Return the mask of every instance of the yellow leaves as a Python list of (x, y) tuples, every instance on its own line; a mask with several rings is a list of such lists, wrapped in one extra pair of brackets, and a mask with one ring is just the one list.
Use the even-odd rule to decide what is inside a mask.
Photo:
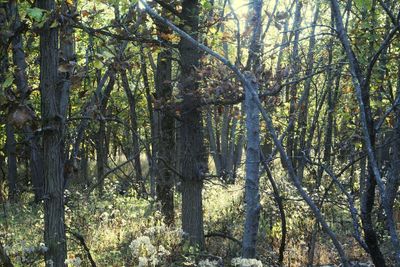
[(70, 6), (73, 6), (74, 5), (74, 1), (72, 0), (65, 0), (66, 4)]
[(161, 32), (160, 34), (159, 32), (159, 37), (164, 40), (171, 42), (179, 42), (180, 39), (179, 36), (176, 35), (172, 33), (165, 33)]
[(94, 60), (93, 64), (94, 68), (99, 69), (103, 68), (104, 64), (98, 59)]
[(349, 86), (343, 88), (343, 93), (345, 94), (349, 94), (353, 92), (353, 88)]
[(50, 28), (56, 28), (59, 24), (57, 20), (55, 20), (51, 23)]

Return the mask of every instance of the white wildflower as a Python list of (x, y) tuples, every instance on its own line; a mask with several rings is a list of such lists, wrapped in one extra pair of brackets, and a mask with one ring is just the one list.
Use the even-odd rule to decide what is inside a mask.
[(148, 259), (145, 257), (139, 257), (139, 262), (138, 267), (147, 267), (148, 265)]
[(69, 266), (72, 266), (77, 267), (81, 266), (82, 262), (82, 260), (78, 257), (74, 258), (70, 258), (65, 260), (64, 263)]
[(219, 266), (219, 262), (215, 260), (214, 261), (207, 259), (206, 260), (202, 260), (198, 263), (198, 267), (217, 267)]
[(233, 259), (232, 260), (232, 265), (236, 267), (263, 267), (263, 265), (261, 261), (254, 259), (253, 259), (235, 258)]

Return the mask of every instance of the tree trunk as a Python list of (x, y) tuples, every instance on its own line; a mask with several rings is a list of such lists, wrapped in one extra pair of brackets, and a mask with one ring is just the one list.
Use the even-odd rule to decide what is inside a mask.
[(152, 104), (152, 98), (150, 90), (149, 77), (147, 71), (147, 65), (146, 58), (144, 54), (143, 48), (141, 48), (140, 61), (141, 59), (141, 71), (143, 79), (144, 89), (145, 87), (147, 107), (150, 125), (150, 133), (151, 145), (145, 147), (148, 147), (148, 153), (149, 171), (150, 193), (152, 197), (154, 197), (156, 188), (155, 183), (155, 178), (158, 166), (157, 165), (156, 156), (158, 148), (157, 143), (155, 137), (155, 125), (154, 114)]
[(7, 138), (6, 143), (7, 165), (7, 176), (9, 192), (8, 193), (8, 199), (12, 202), (16, 201), (17, 195), (17, 171), (16, 144), (14, 126), (7, 122), (6, 127), (6, 134)]
[(107, 86), (101, 96), (99, 96), (100, 106), (99, 129), (96, 136), (96, 150), (97, 180), (99, 184), (99, 193), (101, 197), (104, 192), (104, 177), (105, 170), (107, 163), (108, 155), (106, 139), (106, 123), (104, 119), (106, 114), (107, 106), (108, 101), (115, 82), (115, 74), (111, 72), (110, 79)]
[(122, 69), (121, 74), (122, 85), (127, 96), (129, 105), (130, 112), (131, 128), (133, 151), (134, 163), (136, 178), (140, 189), (139, 195), (146, 194), (145, 184), (143, 179), (141, 163), (140, 158), (140, 151), (139, 136), (137, 119), (136, 108), (136, 99), (134, 93), (132, 93), (127, 76), (126, 71)]
[[(296, 0), (296, 7), (294, 20), (293, 25), (294, 34), (293, 49), (291, 57), (291, 63), (292, 67), (291, 72), (292, 81), (296, 80), (298, 76), (300, 69), (300, 65), (301, 61), (299, 57), (299, 43), (301, 20), (302, 20), (301, 16), (302, 0)], [(286, 148), (288, 156), (292, 159), (296, 172), (297, 172), (296, 166), (298, 162), (296, 150), (296, 136), (294, 124), (288, 128), (287, 139), (287, 148)], [(290, 97), (289, 118), (296, 116), (297, 92), (297, 83), (295, 83), (290, 87)], [(299, 176), (300, 182), (302, 182), (302, 178), (303, 177)]]
[[(245, 87), (245, 104), (247, 145), (246, 152), (246, 171), (245, 194), (245, 218), (242, 251), (242, 258), (255, 258), (256, 254), (256, 247), (259, 223), (260, 211), (261, 207), (260, 203), (259, 184), (260, 150), (260, 132), (259, 109), (254, 101), (252, 93), (258, 94), (258, 87), (257, 78), (251, 72), (247, 72), (245, 78), (252, 83), (252, 88)], [(253, 24), (253, 33), (249, 49), (249, 58), (247, 64), (248, 67), (252, 67), (255, 72), (259, 60), (256, 55), (260, 50), (261, 22), (261, 17), (263, 4), (263, 0), (257, 0), (252, 3), (250, 12), (252, 13), (251, 20)]]
[[(256, 254), (256, 244), (258, 231), (260, 210), (259, 179), (260, 151), (260, 132), (259, 111), (255, 103), (253, 103), (251, 95), (246, 87), (246, 103), (245, 101), (246, 119), (247, 144), (246, 153), (246, 172), (245, 195), (245, 219), (242, 252), (242, 258), (255, 258)], [(248, 79), (254, 80), (256, 78), (249, 76)]]
[[(198, 246), (201, 250), (204, 246), (203, 212), (202, 207), (202, 192), (204, 175), (207, 170), (207, 164), (203, 133), (203, 124), (201, 110), (193, 109), (193, 105), (197, 100), (196, 93), (198, 89), (198, 84), (195, 71), (199, 67), (200, 51), (191, 43), (182, 37), (179, 45), (179, 49), (181, 64), (181, 75), (180, 80), (181, 94), (183, 98), (183, 108), (181, 113), (180, 138), (180, 150), (178, 153), (181, 162), (180, 164), (182, 179), (182, 225), (183, 231), (187, 233), (191, 244)], [(197, 40), (198, 36), (199, 10), (199, 0), (183, 0), (181, 16), (183, 20), (183, 26), (192, 37)]]
[[(40, 201), (43, 196), (43, 186), (44, 182), (43, 173), (43, 162), (40, 144), (40, 138), (34, 135), (32, 127), (28, 125), (24, 125), (23, 130), (30, 155), (30, 162), (29, 162), (31, 174), (30, 175), (36, 202)], [(19, 93), (19, 99), (20, 105), (26, 105), (26, 101), (28, 100), (29, 90), (29, 86), (26, 71), (27, 66), (25, 53), (23, 49), (23, 39), (20, 33), (17, 33), (12, 40), (13, 63), (17, 67), (15, 73), (15, 83)], [(9, 1), (8, 8), (9, 16), (13, 23), (13, 27), (15, 30), (21, 27), (21, 23), (19, 15), (16, 1)]]
[[(62, 123), (65, 118), (61, 117), (60, 100), (57, 91), (58, 47), (58, 37), (57, 28), (50, 28), (50, 22), (47, 22), (42, 30), (40, 34), (40, 84), (43, 139), (44, 179), (44, 218), (45, 222), (44, 233), (44, 239), (48, 250), (45, 254), (46, 266), (65, 266), (64, 262), (67, 257), (66, 237), (65, 233), (64, 214), (64, 198), (63, 194), (64, 184), (61, 144), (60, 140), (63, 140), (63, 127)], [(38, 7), (47, 10), (51, 12), (55, 12), (56, 6), (54, 0), (44, 0), (38, 2)]]
[[(156, 126), (156, 140), (158, 140), (158, 144), (157, 165), (158, 169), (156, 181), (156, 195), (161, 204), (161, 211), (164, 216), (165, 222), (169, 225), (173, 224), (175, 215), (174, 210), (174, 176), (170, 169), (174, 165), (173, 154), (175, 146), (175, 125), (174, 118), (166, 111), (161, 110), (154, 113), (157, 121)], [(171, 84), (172, 76), (172, 52), (166, 49), (158, 53), (157, 62), (157, 67), (155, 75), (155, 84), (157, 101), (167, 101), (171, 98), (173, 89)], [(171, 32), (168, 28), (163, 25), (158, 25), (160, 32)]]
[[(303, 180), (305, 164), (306, 164), (304, 156), (309, 154), (310, 147), (306, 146), (307, 134), (308, 115), (309, 101), (310, 90), (311, 88), (312, 78), (308, 78), (305, 83), (303, 94), (304, 101), (301, 105), (299, 112), (298, 127), (300, 134), (299, 141), (300, 145), (299, 150), (297, 154), (298, 162), (298, 174), (301, 181)], [(319, 17), (320, 9), (320, 2), (317, 0), (312, 23), (312, 29), (310, 35), (308, 52), (307, 59), (307, 65), (306, 76), (310, 76), (314, 70), (314, 52), (316, 42), (315, 33), (316, 25), (318, 21)]]

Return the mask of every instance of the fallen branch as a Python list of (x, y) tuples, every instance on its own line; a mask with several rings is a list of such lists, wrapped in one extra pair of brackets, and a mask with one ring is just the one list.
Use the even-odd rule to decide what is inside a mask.
[(90, 252), (90, 250), (85, 241), (84, 237), (79, 233), (71, 230), (66, 230), (73, 236), (78, 240), (80, 244), (83, 248), (85, 251), (90, 262), (92, 267), (96, 267), (97, 266)]
[(205, 238), (214, 237), (219, 237), (227, 239), (232, 241), (239, 245), (241, 248), (241, 241), (233, 237), (228, 234), (219, 232), (210, 232), (212, 233), (205, 234)]

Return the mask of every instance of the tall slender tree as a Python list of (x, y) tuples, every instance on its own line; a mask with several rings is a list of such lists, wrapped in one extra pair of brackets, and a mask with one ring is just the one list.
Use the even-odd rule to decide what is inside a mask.
[[(58, 81), (58, 62), (59, 56), (58, 51), (58, 28), (51, 27), (51, 19), (45, 23), (40, 35), (40, 81), (43, 146), (44, 172), (44, 238), (48, 250), (45, 255), (46, 266), (65, 266), (64, 262), (67, 257), (67, 246), (65, 230), (64, 213), (64, 182), (62, 152), (63, 128), (65, 119), (61, 113), (60, 90), (57, 85)], [(38, 7), (47, 11), (51, 14), (50, 18), (55, 19), (56, 5), (55, 0), (44, 0), (38, 2)]]

